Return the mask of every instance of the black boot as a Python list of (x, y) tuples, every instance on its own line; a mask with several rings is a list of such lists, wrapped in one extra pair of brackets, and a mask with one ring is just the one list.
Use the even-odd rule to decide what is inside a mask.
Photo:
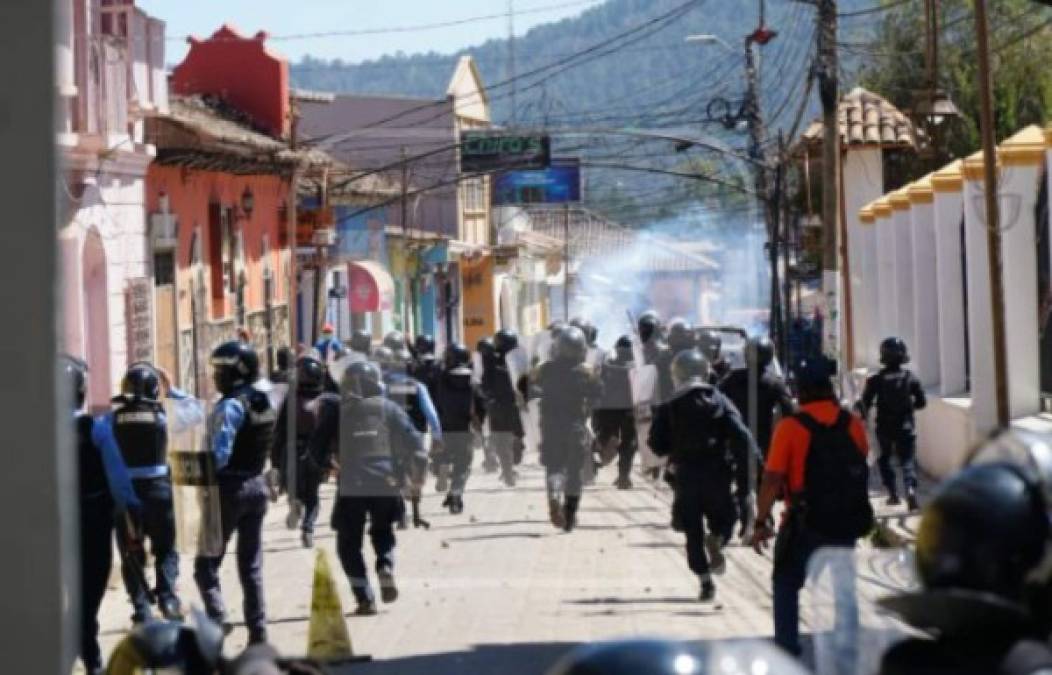
[(566, 496), (563, 509), (564, 519), (564, 523), (563, 527), (564, 531), (569, 532), (573, 530), (576, 524), (576, 514), (580, 501), (580, 496)]
[(919, 510), (919, 503), (917, 497), (915, 488), (908, 488), (906, 494), (906, 501), (909, 512), (914, 512)]
[(887, 489), (888, 495), (886, 502), (887, 506), (896, 506), (902, 503), (898, 495), (896, 488), (892, 487)]

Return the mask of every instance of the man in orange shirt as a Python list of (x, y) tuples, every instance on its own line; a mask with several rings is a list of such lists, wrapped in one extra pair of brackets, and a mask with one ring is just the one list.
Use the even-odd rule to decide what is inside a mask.
[(753, 547), (760, 554), (773, 534), (770, 517), (773, 505), (779, 496), (785, 497), (786, 508), (775, 544), (773, 580), (773, 605), (776, 643), (791, 654), (799, 655), (799, 593), (805, 582), (808, 560), (817, 549), (828, 546), (853, 547), (873, 526), (873, 512), (868, 499), (867, 438), (863, 420), (841, 408), (831, 380), (836, 370), (836, 363), (821, 356), (801, 363), (797, 371), (801, 407), (798, 414), (783, 419), (775, 429), (758, 498), (757, 524), (752, 540)]

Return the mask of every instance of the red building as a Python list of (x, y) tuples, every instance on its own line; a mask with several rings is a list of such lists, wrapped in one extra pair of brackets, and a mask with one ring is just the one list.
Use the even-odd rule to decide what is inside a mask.
[(157, 340), (174, 348), (179, 384), (201, 394), (212, 391), (207, 368), (207, 356), (216, 343), (235, 338), (241, 328), (247, 329), (266, 366), (272, 364), (274, 350), (290, 343), (289, 283), (291, 266), (288, 232), (299, 179), (331, 163), (324, 153), (291, 150), (288, 141), (291, 120), (287, 61), (265, 49), (263, 32), (247, 39), (225, 25), (208, 40), (191, 39), (188, 57), (172, 71), (170, 113), (149, 119), (148, 134), (158, 153), (147, 174), (147, 201), (157, 274), (167, 271), (174, 291), (168, 306), (157, 310), (169, 313), (171, 327)]

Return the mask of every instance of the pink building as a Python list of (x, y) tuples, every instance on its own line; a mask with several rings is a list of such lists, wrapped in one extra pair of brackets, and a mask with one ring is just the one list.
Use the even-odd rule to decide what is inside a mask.
[(56, 48), (56, 79), (59, 110), (56, 133), (57, 145), (64, 168), (57, 190), (64, 207), (58, 235), (61, 253), (63, 312), (60, 330), (62, 350), (85, 358), (91, 367), (88, 406), (98, 409), (106, 406), (129, 362), (154, 359), (154, 269), (148, 245), (144, 188), (147, 169), (155, 150), (143, 141), (144, 118), (167, 109), (167, 85), (164, 67), (165, 24), (135, 7), (133, 0), (67, 0), (59, 3)]

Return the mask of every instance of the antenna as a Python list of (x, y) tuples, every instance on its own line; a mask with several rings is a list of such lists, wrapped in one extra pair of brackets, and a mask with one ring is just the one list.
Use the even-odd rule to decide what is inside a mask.
[(511, 108), (510, 122), (512, 127), (517, 126), (518, 107), (517, 102), (516, 54), (515, 41), (514, 16), (515, 12), (514, 7), (514, 0), (508, 0), (507, 4), (508, 8), (508, 68), (507, 79), (511, 84), (510, 100)]

